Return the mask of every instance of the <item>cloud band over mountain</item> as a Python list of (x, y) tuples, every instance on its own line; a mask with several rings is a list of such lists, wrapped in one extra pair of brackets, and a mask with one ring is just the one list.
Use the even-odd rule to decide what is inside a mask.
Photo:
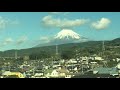
[(69, 27), (75, 27), (80, 26), (85, 24), (90, 20), (86, 19), (76, 19), (74, 20), (62, 19), (59, 18), (57, 19), (54, 18), (50, 15), (43, 17), (42, 22), (45, 26), (52, 27), (66, 28)]

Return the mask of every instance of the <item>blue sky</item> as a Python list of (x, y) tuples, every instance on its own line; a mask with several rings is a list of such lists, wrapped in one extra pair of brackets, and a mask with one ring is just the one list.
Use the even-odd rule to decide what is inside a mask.
[(120, 19), (119, 21), (120, 16), (120, 12), (0, 12), (0, 51), (8, 50), (12, 49), (16, 49), (29, 48), (41, 43), (49, 42), (49, 38), (52, 37), (62, 30), (62, 28), (69, 28), (71, 29), (82, 36), (86, 37), (92, 40), (111, 40), (120, 37), (120, 31), (119, 33), (120, 27)]

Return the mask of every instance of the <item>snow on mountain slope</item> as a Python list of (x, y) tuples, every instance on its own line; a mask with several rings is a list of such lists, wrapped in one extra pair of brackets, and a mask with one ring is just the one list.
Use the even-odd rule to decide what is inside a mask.
[(52, 37), (54, 38), (51, 38), (50, 42), (46, 43), (42, 43), (36, 46), (38, 47), (43, 46), (49, 46), (54, 45), (58, 44), (56, 45), (62, 44), (73, 43), (77, 43), (84, 42), (88, 41), (88, 39), (79, 35), (79, 34), (70, 29), (64, 29), (59, 32), (54, 36)]
[(58, 33), (55, 37), (55, 39), (80, 39), (80, 35), (73, 31), (69, 29), (64, 29)]

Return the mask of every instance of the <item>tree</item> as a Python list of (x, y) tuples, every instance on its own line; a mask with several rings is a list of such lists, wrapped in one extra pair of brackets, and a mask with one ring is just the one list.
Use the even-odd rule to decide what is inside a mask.
[(41, 59), (50, 58), (51, 56), (50, 52), (42, 51), (41, 51), (37, 53), (33, 53), (29, 55), (29, 56), (31, 60), (36, 60)]
[(68, 50), (61, 53), (61, 58), (64, 59), (70, 59), (74, 57), (75, 56), (75, 52), (71, 50)]

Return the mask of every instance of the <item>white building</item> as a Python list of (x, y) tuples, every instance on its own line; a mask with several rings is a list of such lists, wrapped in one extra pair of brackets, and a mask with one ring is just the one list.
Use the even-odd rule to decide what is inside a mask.
[(105, 60), (101, 57), (97, 57), (99, 56), (95, 57), (95, 60), (99, 60), (100, 61)]
[(61, 68), (53, 70), (51, 74), (49, 74), (49, 77), (66, 77), (69, 72), (67, 69), (63, 68)]
[(116, 66), (119, 71), (120, 69), (120, 64), (119, 62), (117, 66)]
[(119, 62), (120, 60), (120, 58), (116, 58), (116, 61)]
[(76, 63), (78, 62), (74, 59), (70, 59), (67, 63), (72, 63), (70, 64)]
[(50, 76), (53, 77), (58, 77), (59, 76), (59, 72), (57, 70), (53, 70)]

